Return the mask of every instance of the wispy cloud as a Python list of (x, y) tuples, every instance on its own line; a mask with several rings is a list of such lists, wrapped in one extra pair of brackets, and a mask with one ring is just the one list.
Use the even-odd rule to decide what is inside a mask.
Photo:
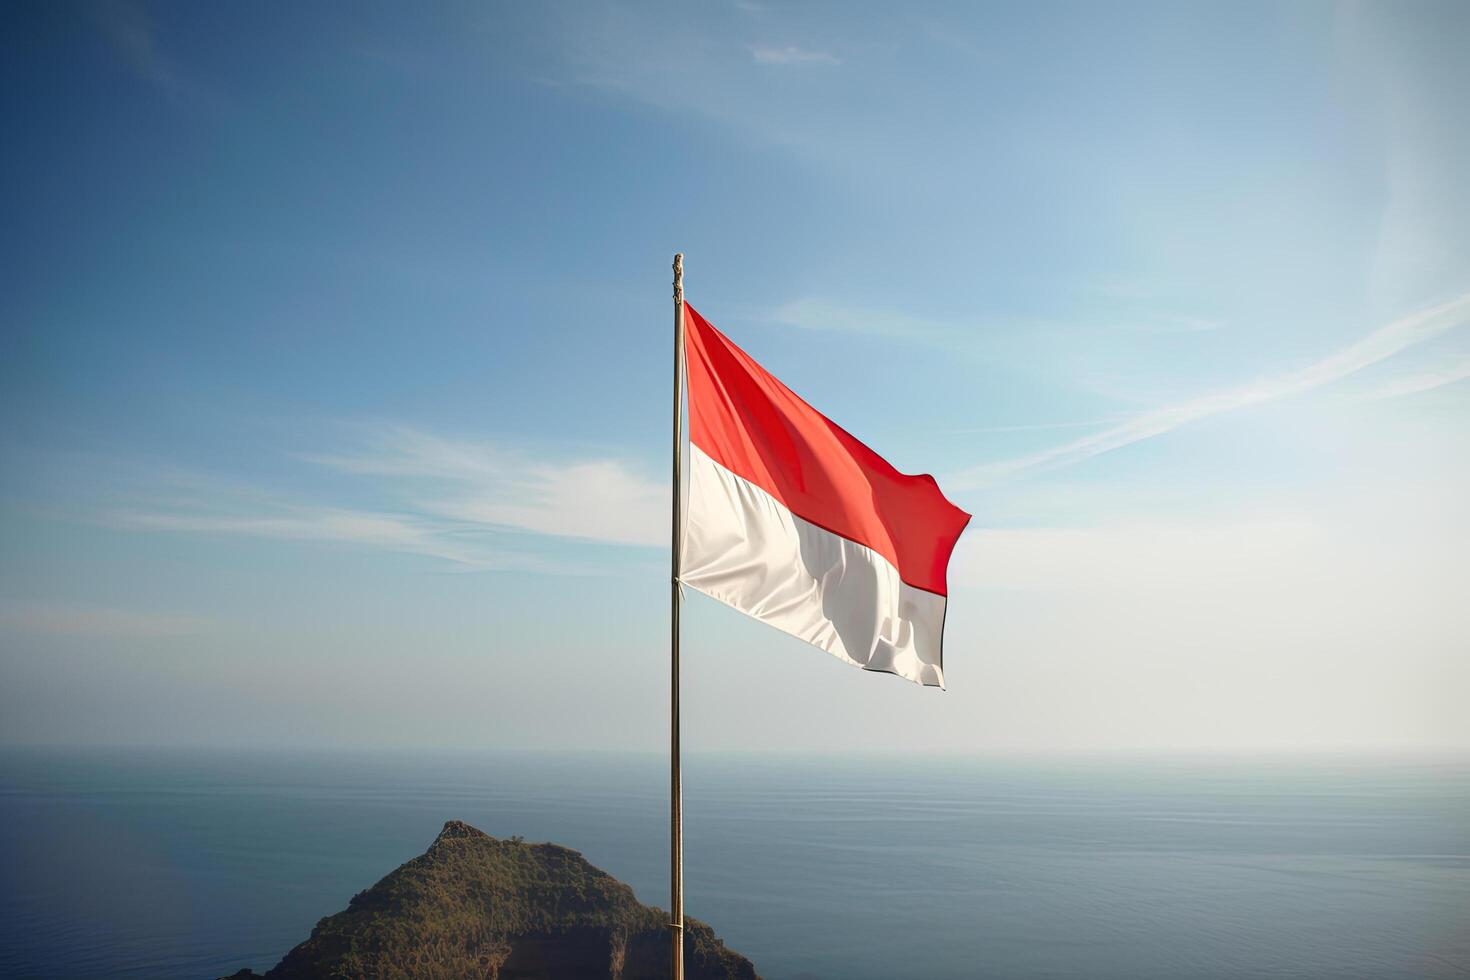
[(169, 470), (130, 480), (131, 488), (101, 506), (95, 517), (110, 526), (134, 530), (339, 544), (432, 558), (470, 569), (524, 568), (547, 572), (587, 573), (591, 566), (552, 559), (524, 540), (526, 536), (637, 546), (666, 545), (668, 493), (665, 483), (644, 478), (624, 462), (609, 458), (553, 459), (552, 454), (511, 450), (489, 442), (449, 438), (411, 428), (391, 426), (354, 437), (343, 451), (300, 455), (301, 461), (359, 479), (341, 493), (382, 498), (369, 507), (343, 505), (340, 498), (328, 501)]
[(749, 49), (755, 61), (760, 64), (777, 65), (818, 65), (835, 66), (841, 64), (840, 59), (827, 51), (808, 49), (792, 45), (781, 46), (761, 45), (753, 45)]
[(131, 529), (338, 543), (368, 546), (400, 553), (421, 555), (473, 567), (493, 567), (507, 563), (505, 556), (455, 543), (449, 529), (408, 515), (357, 510), (280, 501), (263, 502), (256, 494), (242, 509), (242, 501), (215, 496), (184, 501), (176, 499), (150, 507), (111, 510), (104, 516), (110, 524)]
[(1383, 400), (1421, 393), (1470, 378), (1470, 356), (1466, 356), (1438, 370), (1421, 371), (1390, 380), (1370, 390), (1362, 396), (1366, 400)]
[[(841, 62), (831, 51), (765, 42), (750, 33), (750, 21), (771, 16), (753, 4), (730, 10), (728, 19), (668, 18), (647, 6), (606, 4), (585, 8), (560, 23), (553, 56), (537, 70), (553, 84), (586, 86), (673, 114), (712, 121), (735, 138), (775, 147), (810, 161), (867, 169), (892, 143), (873, 140), (866, 129), (855, 133), (840, 114), (813, 115), (814, 94), (784, 85), (778, 92), (760, 82), (770, 72), (813, 78)], [(855, 140), (864, 152), (855, 152)]]
[(1397, 303), (1461, 276), (1465, 263), (1465, 211), (1462, 203), (1463, 175), (1470, 160), (1461, 137), (1462, 103), (1427, 65), (1435, 63), (1429, 49), (1413, 42), (1414, 35), (1403, 30), (1393, 5), (1345, 4), (1335, 22), (1340, 64), (1345, 77), (1357, 77), (1365, 116), (1381, 132), (1382, 208), (1376, 222), (1378, 231), (1367, 272), (1368, 297), (1375, 303)]
[(0, 630), (50, 636), (133, 638), (153, 638), (188, 635), (200, 632), (209, 624), (193, 616), (145, 611), (33, 600), (0, 600)]
[(608, 458), (557, 461), (510, 451), (490, 443), (447, 438), (400, 426), (376, 435), (365, 448), (353, 453), (308, 456), (313, 461), (344, 472), (387, 477), (397, 481), (397, 491), (412, 501), (415, 509), (427, 515), (491, 527), (508, 528), (539, 534), (619, 544), (656, 545), (666, 543), (667, 486), (661, 481), (646, 479), (620, 460)]
[(1341, 379), (1457, 327), (1470, 318), (1470, 293), (1403, 317), (1377, 329), (1355, 343), (1304, 368), (1252, 384), (1146, 412), (1107, 429), (1046, 450), (1010, 460), (973, 467), (955, 475), (951, 482), (957, 489), (984, 486), (1023, 471), (1067, 465), (1153, 437), (1213, 415), (1302, 393)]

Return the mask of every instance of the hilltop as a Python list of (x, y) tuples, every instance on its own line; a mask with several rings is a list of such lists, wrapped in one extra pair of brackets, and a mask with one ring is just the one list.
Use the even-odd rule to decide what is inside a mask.
[[(305, 980), (309, 978), (483, 978), (487, 980), (549, 980), (605, 977), (611, 980), (661, 980), (669, 975), (667, 913), (637, 902), (630, 887), (589, 863), (580, 853), (554, 844), (497, 839), (460, 821), (448, 821), (429, 849), (351, 899), (346, 909), (319, 921), (308, 939), (291, 950), (265, 977), (269, 980)], [(686, 975), (689, 980), (759, 980), (750, 961), (726, 948), (708, 925), (686, 918)], [(261, 976), (243, 969), (230, 980)]]

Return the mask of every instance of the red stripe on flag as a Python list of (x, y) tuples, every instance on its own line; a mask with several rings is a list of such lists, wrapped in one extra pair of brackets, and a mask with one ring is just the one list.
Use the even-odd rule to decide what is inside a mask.
[(795, 394), (685, 303), (690, 440), (721, 465), (769, 493), (800, 518), (877, 551), (893, 564), (906, 584), (947, 596), (946, 567), (955, 543), (971, 517), (944, 498), (932, 476), (903, 474)]

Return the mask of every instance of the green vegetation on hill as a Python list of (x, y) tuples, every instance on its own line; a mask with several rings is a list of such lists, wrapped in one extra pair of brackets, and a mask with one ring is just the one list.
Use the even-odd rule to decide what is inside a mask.
[[(369, 889), (354, 896), (345, 910), (321, 920), (307, 940), (289, 952), (266, 976), (272, 980), (399, 978), (482, 978), (500, 980), (607, 977), (613, 980), (652, 980), (669, 977), (667, 914), (638, 902), (629, 887), (587, 862), (579, 853), (553, 844), (528, 844), (519, 839), (499, 840), (459, 821), (450, 821), (425, 854), (404, 864)], [(686, 974), (689, 980), (757, 980), (752, 963), (726, 948), (708, 926), (686, 918)], [(239, 978), (256, 976), (241, 970)]]

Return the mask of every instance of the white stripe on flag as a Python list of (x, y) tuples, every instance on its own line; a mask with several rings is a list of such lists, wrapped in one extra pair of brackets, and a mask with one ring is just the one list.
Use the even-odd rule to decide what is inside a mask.
[(889, 672), (927, 686), (943, 687), (941, 644), (946, 598), (901, 582), (896, 567), (874, 550), (799, 518), (769, 493), (723, 467), (691, 443), (686, 516), (680, 579), (687, 585), (742, 612), (823, 649), (849, 663), (870, 670)]

